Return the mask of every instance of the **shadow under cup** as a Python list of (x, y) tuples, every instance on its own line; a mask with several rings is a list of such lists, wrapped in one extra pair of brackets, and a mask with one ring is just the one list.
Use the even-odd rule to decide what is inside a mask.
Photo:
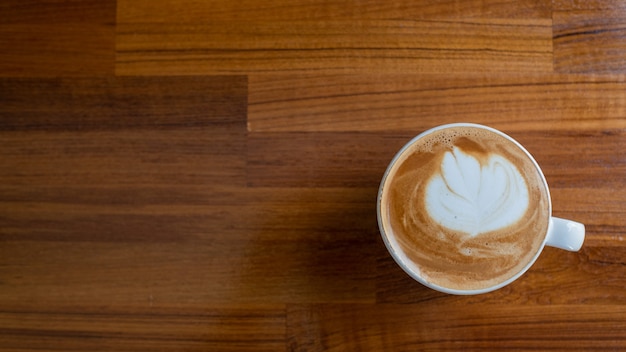
[(521, 276), (535, 261), (544, 247), (552, 226), (550, 195), (544, 175), (535, 160), (518, 142), (501, 132), (489, 127), (475, 124), (460, 123), (440, 126), (426, 131), (409, 141), (393, 158), (382, 179), (377, 200), (378, 222), (382, 237), (391, 255), (404, 271), (421, 283), (436, 290), (453, 294), (475, 294), (488, 292), (503, 287)]

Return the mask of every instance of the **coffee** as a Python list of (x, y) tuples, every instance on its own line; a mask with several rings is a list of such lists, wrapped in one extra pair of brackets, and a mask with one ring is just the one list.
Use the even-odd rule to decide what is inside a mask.
[(518, 144), (498, 132), (470, 125), (459, 125), (436, 130), (421, 137), (400, 153), (383, 182), (380, 202), (381, 220), (387, 238), (422, 279), (433, 285), (458, 290), (478, 290), (494, 286), (511, 279), (535, 259), (543, 245), (550, 221), (550, 204), (548, 190), (539, 167)]

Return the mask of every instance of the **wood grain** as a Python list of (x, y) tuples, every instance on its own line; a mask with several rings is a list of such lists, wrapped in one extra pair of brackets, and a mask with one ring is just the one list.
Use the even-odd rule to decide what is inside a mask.
[(296, 72), (329, 73), (397, 72), (500, 71), (526, 72), (533, 71), (548, 72), (552, 70), (552, 24), (550, 6), (547, 1), (457, 1), (441, 3), (434, 2), (334, 1), (305, 1), (287, 2), (279, 0), (261, 2), (251, 1), (235, 4), (220, 0), (203, 2), (191, 1), (119, 1), (118, 9), (116, 73), (120, 75), (233, 74)]
[(400, 0), (391, 2), (380, 0), (359, 1), (355, 0), (342, 1), (338, 0), (269, 0), (265, 1), (243, 0), (236, 3), (224, 0), (195, 1), (191, 0), (161, 0), (156, 2), (147, 0), (119, 0), (118, 5), (118, 20), (122, 23), (132, 23), (149, 22), (153, 19), (158, 19), (163, 22), (192, 22), (246, 20), (274, 21), (346, 19), (397, 19), (406, 20), (439, 18), (444, 19), (456, 18), (460, 19), (473, 18), (534, 18), (551, 19), (551, 2), (544, 0), (525, 0), (517, 1), (507, 0), (425, 1), (416, 1)]
[(340, 21), (217, 21), (198, 23), (118, 23), (117, 37), (116, 74), (123, 75), (232, 74), (309, 72), (318, 73), (364, 73), (478, 71), (546, 72), (552, 70), (551, 20), (473, 20), (461, 21), (404, 21), (400, 20)]
[[(377, 188), (388, 162), (394, 155), (413, 135), (406, 133), (402, 134), (348, 133), (326, 132), (328, 133), (253, 133), (249, 135), (248, 162), (248, 184), (252, 186), (276, 187), (282, 185), (301, 187), (364, 187)], [(377, 192), (371, 192), (371, 199), (375, 199)]]
[(0, 5), (0, 24), (40, 24), (44, 23), (56, 26), (60, 24), (74, 23), (91, 24), (106, 24), (113, 25), (116, 21), (116, 1), (80, 0), (48, 0), (44, 1), (30, 0), (5, 0)]
[(0, 126), (3, 131), (33, 130), (44, 131), (107, 131), (147, 129), (154, 130), (171, 128), (178, 129), (204, 129), (210, 132), (245, 131), (246, 119), (247, 81), (245, 77), (222, 76), (204, 77), (140, 77), (24, 78), (0, 78)]
[[(482, 304), (468, 306), (464, 304), (439, 304), (426, 301), (418, 305), (339, 305), (290, 306), (288, 310), (288, 335), (293, 336), (290, 346), (292, 351), (392, 350), (397, 351), (411, 351), (415, 349), (454, 351), (458, 350), (511, 349), (533, 350), (572, 349), (595, 350), (619, 349), (624, 342), (619, 331), (625, 327), (620, 317), (625, 314), (624, 307), (612, 305), (580, 306), (573, 312), (569, 305), (549, 305), (537, 310), (532, 307)], [(550, 337), (556, 330), (564, 338), (556, 341)], [(367, 326), (355, 332), (350, 327)], [(614, 324), (615, 319), (622, 322)]]
[[(526, 0), (393, 0), (241, 0), (135, 0), (4, 0), (0, 5), (0, 351), (227, 351), (606, 350), (625, 350), (626, 204), (626, 107), (623, 28), (625, 5), (616, 1)], [(530, 270), (509, 286), (478, 296), (450, 296), (424, 287), (404, 273), (390, 256), (377, 230), (376, 203), (379, 182), (391, 158), (411, 137), (437, 124), (463, 121), (483, 123), (500, 129), (521, 142), (540, 163), (550, 187), (554, 215), (585, 223), (588, 237), (579, 253), (546, 248)]]
[(619, 2), (602, 1), (580, 2), (573, 3), (561, 1), (556, 1), (554, 10), (554, 35), (555, 69), (560, 72), (579, 73), (626, 73), (626, 65), (623, 59), (626, 54), (626, 28), (624, 24), (626, 17), (626, 8)]
[(486, 124), (506, 131), (525, 130), (597, 129), (626, 127), (624, 116), (626, 109), (626, 89), (624, 76), (530, 74), (518, 75), (469, 73), (465, 74), (385, 75), (254, 75), (250, 77), (248, 118), (250, 130), (259, 132), (310, 131), (378, 131), (390, 130), (419, 132), (439, 124), (462, 121)]
[(200, 310), (185, 312), (178, 309), (151, 310), (130, 312), (126, 311), (112, 312), (65, 312), (49, 311), (26, 313), (0, 312), (0, 333), (2, 334), (3, 350), (7, 351), (28, 350), (50, 350), (57, 346), (62, 346), (65, 350), (128, 351), (164, 350), (183, 348), (187, 350), (210, 349), (214, 348), (223, 351), (285, 351), (285, 319), (284, 308), (266, 307), (244, 308), (206, 308)]
[[(99, 231), (83, 226), (85, 241), (23, 240), (2, 242), (3, 267), (1, 271), (4, 288), (0, 294), (2, 311), (79, 310), (96, 307), (105, 311), (111, 309), (127, 310), (182, 306), (189, 309), (200, 309), (209, 304), (231, 306), (279, 305), (288, 302), (352, 302), (373, 303), (375, 299), (374, 284), (375, 263), (373, 254), (383, 252), (371, 245), (372, 240), (351, 241), (336, 239), (305, 241), (283, 240), (276, 231), (276, 239), (243, 241), (220, 239), (217, 231), (207, 228), (202, 240), (186, 234), (186, 227), (177, 231), (181, 233), (168, 241), (147, 235), (141, 240), (113, 240), (109, 243), (89, 241), (88, 236)], [(149, 235), (151, 229), (142, 229), (129, 222), (126, 233), (142, 230)], [(181, 227), (185, 223), (170, 216), (164, 216)], [(74, 214), (78, 221), (75, 227), (82, 227), (80, 214)], [(161, 224), (156, 213), (151, 220), (156, 225)]]
[(48, 1), (25, 1), (7, 0), (0, 3), (0, 76), (19, 77), (52, 77), (62, 75), (68, 76), (109, 75), (114, 72), (115, 50), (115, 38), (116, 4), (115, 0), (97, 1), (56, 0)]

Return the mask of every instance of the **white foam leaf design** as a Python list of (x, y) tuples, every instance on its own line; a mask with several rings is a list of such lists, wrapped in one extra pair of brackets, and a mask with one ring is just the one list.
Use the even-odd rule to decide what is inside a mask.
[(444, 155), (439, 174), (435, 175), (426, 186), (426, 205), (430, 216), (441, 225), (450, 229), (466, 233), (472, 236), (500, 229), (513, 224), (521, 218), (527, 210), (529, 202), (527, 187), (523, 177), (515, 166), (502, 156), (496, 155), (491, 155), (486, 165), (481, 165), (477, 159), (455, 147), (452, 152), (448, 152)]

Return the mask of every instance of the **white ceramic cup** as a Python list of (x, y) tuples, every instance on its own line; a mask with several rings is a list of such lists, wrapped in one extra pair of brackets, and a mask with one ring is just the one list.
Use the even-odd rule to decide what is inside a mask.
[[(438, 291), (451, 294), (466, 295), (486, 293), (504, 287), (522, 276), (534, 263), (546, 245), (570, 251), (578, 251), (583, 245), (585, 234), (584, 224), (551, 216), (552, 206), (548, 186), (542, 171), (533, 157), (522, 145), (506, 134), (490, 127), (469, 123), (456, 123), (439, 126), (428, 130), (411, 139), (395, 156), (390, 163), (382, 179), (378, 193), (377, 208), (378, 223), (381, 235), (386, 246), (392, 257), (403, 270), (413, 278), (422, 284)], [(471, 127), (483, 129), (499, 134), (509, 140), (527, 155), (539, 172), (548, 198), (548, 210), (550, 218), (546, 233), (536, 234), (543, 237), (543, 242), (531, 260), (519, 272), (509, 279), (486, 288), (473, 290), (465, 290), (443, 287), (426, 280), (420, 273), (418, 267), (406, 256), (398, 243), (393, 237), (393, 233), (387, 228), (382, 218), (381, 201), (386, 190), (386, 184), (389, 175), (396, 163), (413, 144), (417, 143), (426, 136), (432, 133), (450, 127)]]

